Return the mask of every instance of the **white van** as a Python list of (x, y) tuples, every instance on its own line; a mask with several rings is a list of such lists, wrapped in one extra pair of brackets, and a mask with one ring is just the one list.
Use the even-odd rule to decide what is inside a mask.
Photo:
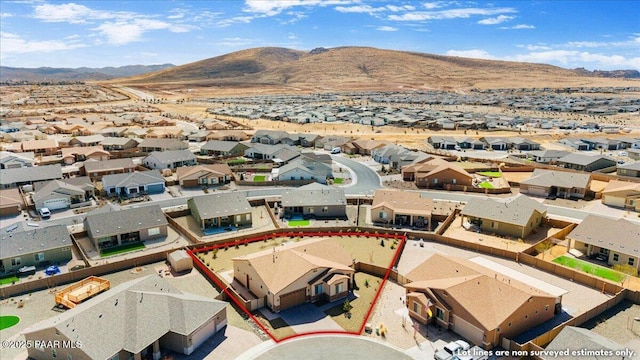
[(331, 151), (331, 154), (339, 154), (341, 151), (342, 150), (338, 147), (334, 147)]
[(48, 219), (51, 217), (51, 213), (49, 209), (45, 207), (44, 208), (40, 208), (38, 211), (41, 218), (44, 219)]

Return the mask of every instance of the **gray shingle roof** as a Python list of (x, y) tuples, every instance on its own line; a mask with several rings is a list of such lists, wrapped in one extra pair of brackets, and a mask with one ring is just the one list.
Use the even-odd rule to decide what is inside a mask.
[(227, 303), (201, 296), (183, 293), (171, 286), (166, 279), (155, 276), (147, 276), (121, 284), (65, 312), (38, 323), (26, 331), (27, 334), (53, 328), (72, 341), (81, 341), (83, 345), (82, 350), (90, 359), (107, 359), (123, 349), (132, 353), (138, 353), (169, 332), (185, 335), (190, 334), (226, 308)]
[(116, 211), (105, 212), (98, 214), (88, 214), (85, 220), (85, 227), (88, 233), (91, 238), (97, 238), (132, 232), (154, 227), (164, 226), (168, 224), (166, 219), (161, 209), (158, 205), (147, 206)]
[(640, 161), (635, 161), (637, 162), (632, 162), (620, 165), (618, 165), (619, 170), (620, 169), (624, 169), (631, 170), (640, 171)]
[(251, 206), (245, 196), (236, 193), (222, 193), (216, 194), (204, 195), (192, 198), (188, 202), (189, 207), (196, 206), (199, 213), (202, 218), (210, 218), (224, 216), (228, 216), (247, 213), (252, 211)]
[[(201, 148), (201, 150), (208, 151), (219, 151), (226, 152), (230, 151), (241, 143), (233, 141), (210, 140), (205, 143)], [(245, 148), (248, 146), (244, 146)]]
[(310, 158), (302, 157), (293, 161), (279, 168), (279, 175), (281, 176), (284, 174), (297, 168), (301, 169), (316, 176), (321, 178), (330, 176), (332, 174), (332, 170), (330, 166), (322, 162), (313, 160)]
[(535, 210), (541, 213), (546, 213), (546, 207), (538, 202), (523, 195), (518, 195), (514, 197), (505, 199), (473, 198), (466, 204), (461, 213), (462, 215), (475, 217), (502, 222), (521, 226), (525, 226)]
[(282, 206), (286, 207), (295, 206), (323, 206), (346, 205), (346, 197), (343, 189), (333, 188), (316, 183), (312, 183), (296, 189), (286, 191), (282, 193)]
[(33, 194), (32, 197), (33, 201), (37, 203), (41, 199), (55, 192), (56, 193), (70, 195), (82, 195), (86, 192), (83, 189), (75, 185), (69, 184), (61, 180), (53, 180), (48, 182)]
[(588, 165), (593, 163), (601, 159), (605, 159), (609, 160), (615, 164), (615, 160), (605, 156), (599, 155), (594, 156), (576, 153), (572, 153), (563, 157), (558, 160), (559, 162), (580, 165)]
[(584, 189), (588, 188), (590, 179), (591, 178), (590, 174), (586, 174), (570, 172), (539, 169), (535, 169), (530, 177), (521, 182), (521, 184), (531, 185), (545, 187), (555, 186), (565, 188), (579, 188)]
[[(577, 327), (566, 326), (545, 349), (548, 351), (566, 351), (567, 349), (576, 350), (586, 350), (597, 351), (610, 350), (614, 352), (617, 350), (624, 350), (623, 346), (609, 339), (595, 333), (589, 330)], [(583, 360), (614, 359), (624, 359), (624, 356), (600, 356), (588, 355), (578, 356), (570, 354), (567, 356), (557, 356), (547, 356), (542, 359), (574, 359), (579, 358)]]
[(640, 224), (624, 219), (613, 219), (605, 217), (593, 215), (589, 215), (572, 231), (567, 236), (568, 239), (572, 239), (600, 247), (607, 248), (613, 251), (637, 257), (640, 257)]
[(54, 165), (51, 165), (28, 167), (8, 169), (2, 169), (2, 173), (0, 177), (0, 185), (9, 185), (17, 183), (30, 181), (34, 182), (47, 180), (62, 179), (62, 172), (61, 167), (58, 163)]
[(140, 186), (148, 184), (163, 183), (166, 181), (158, 170), (151, 170), (149, 171), (145, 171), (121, 174), (117, 174), (105, 175), (102, 179), (103, 188), (118, 187)]
[(154, 158), (163, 164), (168, 164), (176, 162), (185, 161), (191, 161), (196, 160), (196, 156), (189, 150), (171, 150), (167, 151), (155, 151), (149, 154), (149, 156), (142, 161), (144, 161), (148, 158)]
[(2, 231), (0, 243), (1, 252), (0, 257), (4, 259), (18, 256), (22, 256), (54, 249), (73, 246), (68, 231), (65, 225), (55, 225), (41, 228), (30, 229), (9, 233)]
[(100, 171), (104, 171), (114, 169), (135, 168), (135, 165), (131, 159), (110, 159), (112, 160), (96, 161), (88, 161), (84, 162), (85, 171), (88, 172)]

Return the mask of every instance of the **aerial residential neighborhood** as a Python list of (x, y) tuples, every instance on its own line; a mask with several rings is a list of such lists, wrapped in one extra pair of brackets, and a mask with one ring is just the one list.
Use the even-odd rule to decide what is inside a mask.
[[(98, 2), (58, 3), (48, 2), (3, 2), (0, 91), (0, 359), (4, 360), (367, 359), (491, 360), (495, 359), (640, 359), (640, 96), (637, 17), (627, 2), (503, 2), (499, 3), (338, 1), (140, 3)], [(554, 24), (569, 22), (573, 25), (563, 30)], [(164, 65), (134, 65), (161, 61)]]

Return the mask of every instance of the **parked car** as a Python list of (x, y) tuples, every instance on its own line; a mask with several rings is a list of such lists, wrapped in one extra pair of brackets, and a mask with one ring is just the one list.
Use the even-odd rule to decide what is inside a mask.
[(487, 351), (483, 349), (478, 346), (475, 346), (469, 349), (461, 351), (458, 355), (454, 356), (453, 360), (488, 360), (489, 356)]
[[(457, 352), (462, 349), (462, 346), (455, 341), (453, 341), (449, 343), (442, 349), (437, 351), (434, 355), (434, 359), (437, 360), (449, 360), (453, 359)], [(463, 341), (465, 344), (467, 343)]]
[(51, 217), (51, 213), (49, 209), (45, 207), (44, 208), (40, 208), (38, 211), (39, 214), (42, 219), (48, 219)]

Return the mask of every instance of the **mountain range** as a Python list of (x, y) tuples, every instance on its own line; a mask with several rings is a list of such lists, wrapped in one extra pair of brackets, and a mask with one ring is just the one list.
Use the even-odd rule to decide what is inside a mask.
[(133, 65), (117, 67), (90, 68), (86, 67), (78, 68), (53, 68), (49, 67), (29, 68), (21, 68), (0, 66), (0, 82), (15, 82), (26, 81), (30, 82), (59, 81), (75, 81), (98, 80), (106, 80), (116, 78), (133, 76), (165, 69), (176, 66), (172, 64), (164, 64), (160, 65)]

